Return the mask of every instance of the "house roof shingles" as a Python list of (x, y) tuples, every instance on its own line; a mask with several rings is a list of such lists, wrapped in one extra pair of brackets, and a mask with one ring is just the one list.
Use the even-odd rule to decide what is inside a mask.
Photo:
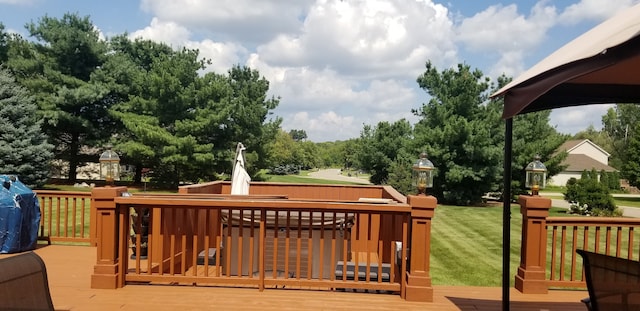
[(603, 170), (607, 172), (613, 172), (617, 171), (617, 170), (607, 165), (595, 160), (587, 155), (581, 154), (568, 154), (566, 159), (563, 161), (563, 165), (568, 165), (564, 172), (581, 172), (585, 170), (590, 171), (594, 169), (599, 172), (599, 171)]

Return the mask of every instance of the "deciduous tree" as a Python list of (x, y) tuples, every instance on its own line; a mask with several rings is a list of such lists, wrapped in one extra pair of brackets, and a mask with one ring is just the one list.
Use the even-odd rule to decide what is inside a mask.
[(412, 126), (407, 120), (402, 119), (392, 123), (385, 121), (378, 123), (374, 128), (366, 124), (362, 131), (356, 148), (354, 148), (355, 156), (360, 168), (371, 173), (370, 182), (374, 184), (388, 184), (390, 169), (392, 165), (397, 159), (400, 152), (406, 148), (408, 141), (412, 136)]

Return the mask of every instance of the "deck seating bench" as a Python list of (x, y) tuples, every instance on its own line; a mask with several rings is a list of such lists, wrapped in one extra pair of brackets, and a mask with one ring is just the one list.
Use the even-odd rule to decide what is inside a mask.
[[(371, 261), (369, 269), (369, 279), (372, 283), (378, 281), (378, 271), (379, 273), (378, 263), (372, 262)], [(354, 280), (356, 271), (355, 266), (355, 262), (349, 260), (346, 264), (346, 274), (347, 280)], [(390, 282), (390, 269), (391, 265), (387, 263), (382, 263), (382, 269), (381, 278), (382, 282)], [(367, 270), (366, 262), (359, 262), (357, 272), (358, 276), (358, 280), (362, 281), (366, 281), (366, 268)], [(336, 265), (335, 272), (335, 276), (338, 280), (343, 278), (345, 261), (338, 261)]]
[(582, 257), (585, 270), (586, 281), (589, 294), (589, 298), (583, 300), (589, 310), (594, 311), (599, 311), (616, 310), (623, 311), (640, 310), (640, 262), (636, 261), (592, 252), (583, 250), (576, 250)]
[(3, 255), (0, 258), (0, 310), (54, 310), (53, 304), (50, 293), (45, 265), (43, 261), (38, 255), (33, 252), (28, 252), (15, 255)]

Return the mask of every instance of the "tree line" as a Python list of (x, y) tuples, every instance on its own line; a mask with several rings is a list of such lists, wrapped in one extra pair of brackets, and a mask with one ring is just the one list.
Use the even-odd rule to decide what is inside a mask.
[[(502, 191), (504, 139), (503, 100), (488, 96), (511, 80), (503, 75), (494, 82), (480, 71), (465, 64), (440, 70), (427, 60), (424, 73), (417, 78), (416, 83), (430, 96), (430, 100), (411, 111), (420, 119), (413, 125), (406, 120), (364, 125), (359, 137), (344, 141), (317, 143), (308, 141), (304, 130), (283, 131), (280, 118), (272, 114), (281, 99), (268, 96), (269, 83), (257, 70), (237, 65), (225, 73), (203, 72), (209, 62), (192, 49), (174, 49), (165, 44), (143, 39), (130, 39), (125, 33), (103, 40), (89, 18), (67, 13), (61, 18), (43, 17), (26, 25), (30, 39), (6, 32), (0, 23), (0, 102), (0, 117), (11, 121), (26, 118), (20, 131), (2, 130), (0, 153), (13, 155), (0, 159), (4, 172), (19, 171), (15, 163), (28, 163), (32, 171), (48, 172), (52, 158), (69, 163), (67, 178), (72, 182), (76, 177), (76, 168), (88, 162), (95, 162), (105, 145), (110, 144), (121, 155), (122, 163), (135, 167), (134, 181), (140, 182), (143, 168), (152, 168), (154, 181), (173, 187), (180, 183), (216, 180), (229, 177), (236, 143), (241, 142), (250, 147), (246, 155), (248, 172), (257, 178), (260, 170), (286, 165), (307, 168), (338, 166), (368, 171), (374, 184), (389, 184), (406, 194), (414, 192), (411, 183), (411, 166), (421, 152), (426, 152), (436, 168), (434, 188), (429, 191), (443, 203), (466, 205), (478, 203), (485, 192)], [(556, 153), (556, 149), (570, 136), (558, 132), (549, 122), (550, 110), (515, 116), (513, 129), (512, 194), (524, 193), (524, 167), (539, 154), (552, 176), (563, 170), (561, 163), (567, 153)], [(636, 121), (640, 114), (635, 108), (618, 105), (603, 117), (604, 130), (587, 129), (574, 138), (588, 138), (612, 152), (612, 166), (625, 169), (626, 177), (634, 177), (633, 161), (640, 146)], [(21, 174), (35, 186), (46, 182), (46, 173)], [(28, 141), (33, 148), (26, 148), (16, 141)]]
[[(76, 14), (66, 14), (61, 18), (43, 17), (26, 25), (30, 38), (24, 38), (17, 34), (8, 34), (0, 24), (0, 63), (5, 70), (2, 74), (15, 80), (16, 88), (28, 92), (29, 96), (12, 102), (14, 109), (36, 115), (25, 106), (29, 101), (37, 105), (37, 115), (42, 131), (48, 138), (50, 145), (43, 145), (43, 158), (50, 151), (52, 159), (62, 160), (68, 163), (67, 179), (76, 180), (76, 168), (88, 162), (95, 162), (106, 144), (112, 144), (122, 159), (122, 164), (131, 164), (136, 168), (134, 181), (141, 181), (142, 168), (152, 168), (156, 179), (174, 187), (181, 181), (216, 180), (220, 174), (230, 173), (235, 144), (240, 141), (252, 148), (246, 155), (250, 173), (269, 165), (268, 150), (280, 128), (281, 120), (272, 113), (279, 103), (279, 98), (268, 96), (269, 82), (254, 69), (234, 65), (226, 74), (210, 72), (201, 75), (209, 61), (201, 58), (197, 50), (187, 49), (173, 49), (166, 44), (140, 39), (129, 39), (125, 33), (106, 40), (100, 39), (97, 29), (88, 17), (81, 17)], [(15, 141), (17, 137), (4, 132), (3, 141)], [(41, 185), (44, 179), (38, 178), (29, 184)], [(39, 161), (48, 166), (51, 161)], [(3, 170), (13, 170), (4, 164)]]

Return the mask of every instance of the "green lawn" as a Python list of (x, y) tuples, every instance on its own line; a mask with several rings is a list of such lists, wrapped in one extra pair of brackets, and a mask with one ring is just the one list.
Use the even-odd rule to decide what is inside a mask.
[(349, 184), (356, 185), (357, 183), (348, 182), (331, 180), (319, 179), (312, 178), (298, 175), (266, 175), (268, 179), (267, 182), (273, 182), (296, 183), (301, 183), (324, 184)]
[[(502, 281), (502, 207), (466, 207), (439, 205), (436, 209), (432, 227), (431, 252), (431, 272), (432, 282), (436, 285), (495, 286), (500, 286)], [(511, 232), (510, 281), (512, 285), (517, 268), (519, 264), (520, 252), (522, 217), (518, 205), (513, 205), (511, 209)], [(562, 209), (551, 208), (551, 216), (565, 215)]]
[(622, 197), (614, 197), (617, 206), (637, 207), (640, 207), (640, 198)]

